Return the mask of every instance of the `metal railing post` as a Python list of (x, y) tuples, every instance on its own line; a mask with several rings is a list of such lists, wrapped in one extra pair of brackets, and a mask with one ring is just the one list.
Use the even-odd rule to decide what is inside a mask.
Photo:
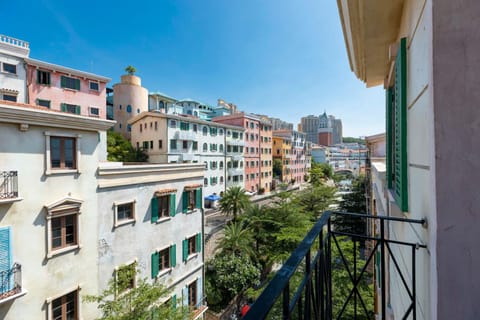
[(385, 222), (382, 218), (381, 223), (381, 232), (380, 236), (381, 248), (381, 291), (382, 297), (381, 295), (382, 307), (381, 305), (382, 311), (382, 319), (385, 320), (386, 318), (386, 301), (385, 278), (386, 274), (385, 269), (385, 263), (386, 259), (385, 254), (385, 235), (384, 224)]

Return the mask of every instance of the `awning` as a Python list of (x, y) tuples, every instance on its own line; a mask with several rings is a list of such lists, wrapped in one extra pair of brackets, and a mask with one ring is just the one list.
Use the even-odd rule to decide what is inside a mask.
[(188, 185), (183, 188), (187, 191), (190, 191), (195, 190), (202, 187), (202, 184), (191, 184), (193, 185)]
[(157, 197), (168, 194), (176, 193), (177, 191), (177, 189), (160, 189), (162, 190), (157, 190), (154, 195)]

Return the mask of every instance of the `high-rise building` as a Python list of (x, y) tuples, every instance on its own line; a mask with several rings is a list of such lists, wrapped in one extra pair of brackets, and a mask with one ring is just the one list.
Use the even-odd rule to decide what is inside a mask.
[(306, 135), (306, 140), (316, 144), (318, 144), (318, 135), (319, 121), (319, 117), (313, 115), (309, 115), (301, 118), (301, 131), (305, 133)]
[(315, 144), (325, 145), (327, 146), (342, 143), (342, 123), (340, 119), (336, 119), (333, 115), (327, 115), (325, 111), (322, 115), (318, 116), (311, 115), (301, 118), (301, 122), (299, 126), (302, 132), (306, 133), (306, 140), (311, 142)]

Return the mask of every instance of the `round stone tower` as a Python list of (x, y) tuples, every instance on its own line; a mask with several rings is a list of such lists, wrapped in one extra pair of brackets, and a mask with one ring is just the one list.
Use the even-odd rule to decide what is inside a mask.
[(130, 140), (131, 134), (130, 126), (128, 124), (128, 120), (129, 120), (136, 115), (142, 112), (148, 111), (148, 90), (141, 86), (141, 80), (138, 76), (132, 75), (121, 75), (121, 82), (114, 85), (113, 88), (114, 95), (113, 96), (114, 118), (117, 122), (113, 130), (120, 133), (127, 139)]

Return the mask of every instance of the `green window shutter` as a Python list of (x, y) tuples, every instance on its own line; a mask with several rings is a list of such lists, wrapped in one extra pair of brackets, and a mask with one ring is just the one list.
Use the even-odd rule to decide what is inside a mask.
[(392, 111), (393, 105), (392, 101), (393, 97), (393, 88), (387, 88), (385, 94), (386, 92), (386, 152), (386, 169), (387, 185), (390, 190), (392, 187), (392, 168), (393, 168), (392, 164), (393, 148), (392, 146), (394, 133), (392, 127)]
[(395, 158), (393, 159), (395, 162), (394, 170), (395, 182), (395, 200), (403, 212), (408, 211), (408, 188), (407, 139), (407, 93), (406, 89), (407, 85), (406, 38), (402, 38), (400, 44), (395, 65), (395, 108), (394, 113), (395, 121), (395, 125), (394, 129), (395, 133), (395, 142), (394, 146)]
[(171, 194), (170, 197), (170, 216), (173, 217), (175, 216), (176, 212), (176, 196), (175, 194)]
[(182, 194), (182, 211), (183, 213), (187, 213), (188, 209), (188, 194), (185, 190)]
[(175, 293), (172, 297), (172, 306), (174, 310), (176, 310), (177, 304), (177, 297)]
[(160, 253), (156, 252), (151, 255), (151, 274), (152, 278), (154, 278), (158, 275), (159, 269), (159, 254)]
[(75, 88), (76, 90), (80, 90), (80, 79), (75, 79)]
[(196, 208), (202, 208), (202, 189), (200, 188), (195, 190), (196, 200)]
[(199, 308), (203, 303), (203, 288), (202, 277), (198, 277), (200, 278), (197, 278), (197, 295), (196, 300), (197, 298), (197, 303), (196, 307)]
[(65, 103), (61, 103), (61, 110), (62, 112), (66, 112), (67, 111), (67, 107)]
[(202, 244), (201, 233), (198, 233), (196, 236), (196, 252), (201, 252), (202, 248)]
[(188, 239), (184, 239), (182, 242), (182, 260), (184, 263), (187, 259), (188, 255)]
[(47, 82), (50, 86), (51, 82), (50, 77), (50, 72), (48, 72), (47, 75)]
[(77, 105), (75, 108), (75, 112), (76, 114), (80, 114), (81, 112), (81, 107)]
[(61, 76), (61, 86), (63, 89), (66, 85), (66, 80), (65, 76)]
[(172, 268), (176, 266), (176, 244), (173, 244), (170, 248), (170, 267), (172, 267)]
[(184, 306), (188, 306), (189, 304), (188, 290), (188, 286), (185, 286), (182, 290), (182, 301)]
[(159, 198), (155, 197), (151, 199), (151, 222), (154, 223), (158, 220), (158, 211), (159, 213), (158, 206), (158, 199)]

